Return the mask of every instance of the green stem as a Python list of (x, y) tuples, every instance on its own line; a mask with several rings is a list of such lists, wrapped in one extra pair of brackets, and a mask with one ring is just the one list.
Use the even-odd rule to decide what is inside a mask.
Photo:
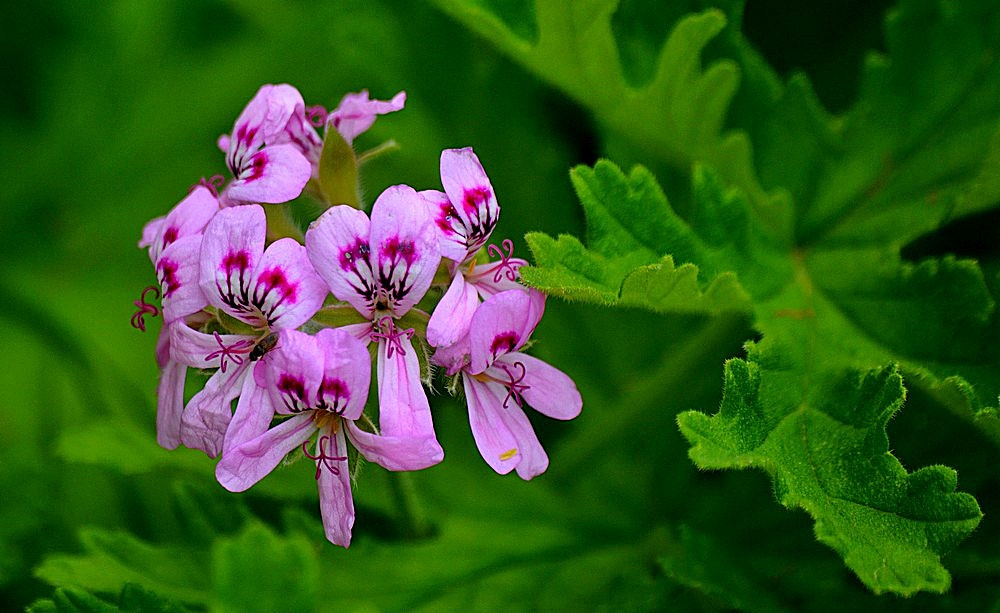
[(410, 540), (418, 540), (430, 536), (432, 532), (431, 527), (420, 501), (411, 475), (406, 472), (393, 472), (390, 478), (392, 494), (399, 508), (404, 529), (404, 537)]

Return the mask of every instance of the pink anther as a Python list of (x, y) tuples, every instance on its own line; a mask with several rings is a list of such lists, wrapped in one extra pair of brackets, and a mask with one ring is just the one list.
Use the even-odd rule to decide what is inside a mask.
[(305, 112), (309, 123), (314, 127), (318, 128), (323, 126), (327, 122), (328, 112), (322, 105), (316, 105), (307, 108)]
[(154, 305), (148, 302), (146, 297), (149, 292), (153, 292), (153, 298), (157, 300), (160, 296), (160, 291), (158, 287), (154, 286), (147, 286), (142, 292), (139, 300), (134, 301), (134, 305), (140, 310), (133, 314), (130, 321), (132, 326), (145, 333), (146, 329), (144, 318), (146, 315), (155, 316), (160, 315), (160, 309)]

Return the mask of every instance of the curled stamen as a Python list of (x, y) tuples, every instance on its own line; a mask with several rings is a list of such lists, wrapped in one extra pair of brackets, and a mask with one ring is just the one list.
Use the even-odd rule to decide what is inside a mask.
[(508, 388), (508, 392), (503, 402), (503, 408), (507, 409), (509, 401), (512, 397), (518, 407), (523, 407), (523, 400), (521, 394), (531, 386), (520, 383), (526, 375), (526, 368), (522, 362), (516, 362), (512, 365), (520, 370), (519, 376), (515, 377), (508, 366), (503, 364), (500, 365), (510, 380), (502, 383)]
[(134, 305), (140, 310), (133, 314), (130, 321), (132, 326), (145, 333), (146, 329), (144, 318), (147, 314), (154, 317), (160, 314), (160, 309), (147, 301), (146, 295), (152, 291), (154, 295), (154, 299), (160, 298), (160, 291), (158, 287), (154, 286), (147, 286), (142, 292), (139, 300), (134, 301)]
[(225, 345), (219, 333), (216, 330), (213, 334), (220, 348), (204, 357), (206, 361), (220, 357), (220, 369), (222, 373), (226, 373), (226, 359), (228, 358), (237, 365), (242, 365), (244, 362), (244, 355), (251, 353), (254, 346), (254, 341), (249, 339), (242, 339), (230, 345)]
[(514, 246), (511, 239), (505, 239), (502, 241), (503, 249), (507, 251), (505, 255), (497, 245), (492, 244), (487, 247), (487, 252), (492, 256), (501, 258), (493, 279), (495, 283), (499, 283), (502, 277), (506, 276), (509, 281), (516, 281), (517, 277), (517, 268), (510, 260), (512, 259)]
[(307, 119), (312, 126), (318, 128), (323, 126), (326, 122), (328, 114), (325, 108), (321, 105), (317, 105), (307, 108), (305, 112)]
[(315, 479), (318, 480), (320, 476), (322, 467), (326, 467), (333, 475), (340, 475), (339, 467), (332, 463), (335, 461), (347, 461), (347, 456), (327, 455), (326, 443), (330, 441), (332, 448), (330, 452), (336, 455), (336, 442), (332, 436), (328, 435), (324, 435), (319, 438), (318, 443), (318, 453), (315, 455), (310, 454), (307, 447), (308, 441), (302, 442), (302, 449), (305, 456), (311, 460), (317, 461), (317, 466), (315, 475)]
[[(377, 321), (378, 330), (372, 332), (371, 339), (376, 342), (384, 339), (387, 343), (387, 350), (386, 357), (391, 359), (396, 351), (401, 355), (405, 355), (405, 350), (402, 344), (401, 337), (405, 336), (407, 340), (411, 339), (416, 331), (412, 328), (402, 330), (396, 329), (393, 319), (389, 316), (385, 316)], [(387, 327), (388, 331), (383, 333), (381, 330)]]
[(225, 177), (220, 174), (215, 174), (208, 178), (202, 177), (199, 182), (191, 186), (189, 193), (199, 186), (205, 187), (212, 193), (214, 197), (218, 198), (219, 190), (225, 182)]

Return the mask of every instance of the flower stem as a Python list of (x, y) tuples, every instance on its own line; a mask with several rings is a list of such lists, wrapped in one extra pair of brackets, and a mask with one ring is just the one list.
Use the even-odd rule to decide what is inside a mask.
[(404, 537), (409, 540), (417, 540), (425, 538), (431, 535), (432, 529), (420, 502), (411, 475), (406, 472), (393, 472), (390, 478), (390, 484), (393, 496), (396, 500), (397, 505), (400, 510), (403, 527)]

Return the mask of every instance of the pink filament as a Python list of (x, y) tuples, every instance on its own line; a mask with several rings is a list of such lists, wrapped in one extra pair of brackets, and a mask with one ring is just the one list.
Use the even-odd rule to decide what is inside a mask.
[(321, 105), (315, 105), (306, 109), (306, 115), (309, 122), (312, 126), (318, 128), (323, 126), (326, 122), (328, 114), (325, 108)]
[(218, 198), (218, 190), (225, 183), (225, 178), (220, 174), (215, 174), (208, 178), (203, 177), (194, 185), (189, 189), (189, 193), (199, 186), (205, 187), (212, 193), (214, 197)]
[(147, 286), (142, 292), (139, 300), (134, 301), (134, 305), (140, 310), (133, 314), (130, 321), (132, 326), (145, 333), (146, 329), (144, 318), (146, 315), (155, 316), (160, 315), (160, 309), (147, 301), (146, 296), (149, 292), (153, 292), (155, 300), (160, 297), (160, 291), (158, 287), (154, 286)]
[(494, 277), (494, 283), (499, 283), (502, 277), (506, 276), (508, 280), (515, 281), (517, 277), (517, 269), (514, 264), (510, 261), (513, 255), (514, 244), (509, 238), (502, 241), (503, 249), (507, 251), (505, 255), (500, 248), (492, 244), (487, 247), (487, 252), (492, 256), (502, 258), (496, 270)]
[(242, 365), (244, 362), (244, 355), (248, 354), (253, 350), (254, 340), (242, 339), (228, 346), (224, 344), (219, 333), (216, 330), (213, 334), (220, 348), (204, 357), (206, 361), (220, 357), (220, 369), (222, 373), (226, 373), (226, 359), (228, 358), (237, 365)]
[(330, 441), (333, 448), (329, 451), (334, 454), (336, 453), (336, 442), (332, 436), (328, 435), (324, 435), (319, 438), (318, 443), (318, 452), (315, 456), (309, 453), (307, 446), (309, 441), (302, 442), (302, 448), (303, 452), (306, 457), (317, 462), (317, 466), (315, 475), (315, 479), (318, 480), (320, 476), (322, 467), (326, 467), (333, 475), (340, 475), (339, 467), (333, 464), (334, 461), (345, 461), (349, 458), (335, 455), (327, 455), (326, 443)]
[(508, 402), (512, 397), (518, 407), (523, 407), (523, 400), (521, 394), (531, 386), (520, 383), (526, 375), (526, 368), (522, 362), (515, 362), (513, 366), (520, 369), (519, 377), (515, 377), (508, 366), (501, 364), (500, 366), (508, 376), (509, 381), (502, 383), (508, 388), (508, 392), (503, 402), (503, 408), (508, 408)]
[[(387, 350), (386, 357), (391, 359), (396, 351), (401, 355), (405, 355), (405, 350), (402, 344), (401, 337), (405, 336), (408, 340), (412, 338), (415, 332), (413, 328), (402, 330), (396, 329), (393, 319), (389, 316), (385, 316), (378, 321), (379, 331), (374, 331), (371, 336), (372, 341), (386, 340), (387, 344)], [(382, 333), (381, 329), (387, 326), (389, 332)]]

